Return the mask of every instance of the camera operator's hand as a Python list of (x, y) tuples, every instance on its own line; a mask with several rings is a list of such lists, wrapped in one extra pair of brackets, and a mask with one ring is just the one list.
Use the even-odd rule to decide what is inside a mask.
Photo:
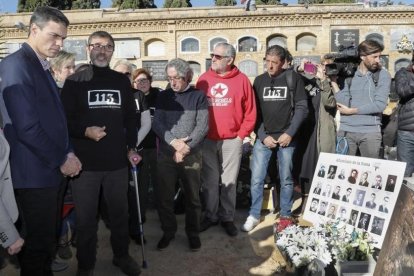
[(350, 115), (357, 114), (358, 111), (357, 108), (352, 108), (348, 107), (345, 105), (338, 103), (337, 104), (337, 108), (340, 112), (340, 114), (345, 115)]
[(329, 76), (332, 89), (333, 92), (336, 93), (340, 91), (340, 89), (338, 83), (337, 84), (338, 76), (336, 75), (332, 75), (330, 76)]
[(303, 72), (304, 71), (304, 67), (305, 63), (308, 63), (309, 61), (309, 60), (305, 58), (303, 59), (302, 59), (300, 64), (297, 68), (298, 73), (299, 72)]

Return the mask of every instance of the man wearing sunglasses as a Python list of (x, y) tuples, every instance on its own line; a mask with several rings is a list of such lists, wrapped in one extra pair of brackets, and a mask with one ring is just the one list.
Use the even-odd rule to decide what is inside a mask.
[(236, 236), (238, 231), (233, 222), (235, 210), (237, 178), (241, 161), (243, 140), (252, 132), (256, 119), (256, 107), (253, 90), (249, 79), (234, 64), (236, 51), (233, 46), (227, 43), (218, 43), (211, 54), (212, 62), (211, 69), (202, 75), (198, 80), (196, 87), (204, 91), (207, 95), (209, 107), (209, 131), (203, 146), (202, 186), (205, 208), (205, 216), (200, 226), (201, 231), (207, 230), (210, 226), (217, 225), (219, 221), (229, 236)]
[(129, 254), (128, 215), (128, 202), (127, 198), (128, 178), (128, 161), (135, 165), (142, 159), (135, 151), (137, 139), (137, 127), (136, 108), (130, 80), (126, 75), (109, 69), (109, 64), (114, 51), (114, 40), (108, 32), (98, 31), (89, 36), (87, 49), (92, 65), (88, 68), (75, 74), (67, 79), (62, 90), (62, 100), (67, 116), (69, 132), (75, 150), (83, 164), (83, 171), (72, 183), (72, 191), (77, 213), (76, 231), (77, 229), (77, 250), (78, 270), (77, 275), (93, 275), (96, 258), (97, 231), (98, 225), (97, 219), (100, 194), (104, 199), (107, 209), (111, 234), (111, 243), (114, 256), (113, 264), (119, 267), (126, 275), (138, 275), (140, 271), (138, 264)]

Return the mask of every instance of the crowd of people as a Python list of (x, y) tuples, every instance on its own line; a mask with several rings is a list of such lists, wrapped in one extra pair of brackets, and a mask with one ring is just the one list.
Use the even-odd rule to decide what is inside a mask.
[[(115, 46), (114, 38), (105, 31), (94, 32), (88, 37), (87, 50), (91, 63), (75, 65), (75, 55), (61, 51), (69, 23), (65, 15), (55, 8), (40, 7), (32, 14), (27, 42), (15, 53), (5, 58), (0, 64), (0, 105), (2, 128), (0, 135), (0, 243), (11, 256), (17, 253), (21, 275), (52, 275), (57, 269), (56, 256), (70, 258), (69, 242), (76, 244), (77, 275), (92, 275), (96, 264), (98, 219), (101, 215), (110, 231), (114, 265), (127, 275), (140, 275), (139, 265), (129, 254), (129, 238), (142, 245), (146, 242), (138, 224), (144, 223), (149, 196), (152, 189), (163, 233), (157, 245), (158, 250), (165, 250), (174, 238), (177, 230), (174, 208), (174, 198), (178, 186), (183, 191), (185, 206), (185, 230), (190, 250), (197, 251), (201, 249), (200, 233), (219, 224), (230, 237), (238, 235), (238, 229), (248, 233), (260, 223), (265, 179), (269, 168), (278, 170), (280, 185), (279, 201), (280, 209), (275, 231), (280, 231), (297, 222), (292, 209), (295, 183), (301, 185), (303, 207), (306, 202), (320, 152), (335, 153), (337, 136), (347, 138), (348, 154), (379, 159), (382, 139), (381, 115), (386, 107), (392, 76), (380, 65), (379, 58), (384, 46), (373, 40), (362, 41), (357, 48), (360, 61), (354, 74), (348, 81), (326, 73), (325, 66), (335, 61), (323, 58), (320, 64), (304, 59), (298, 67), (292, 65), (293, 58), (287, 49), (277, 45), (268, 47), (265, 54), (266, 72), (256, 77), (253, 83), (235, 66), (236, 50), (232, 45), (224, 42), (216, 44), (211, 55), (211, 66), (192, 86), (193, 72), (188, 62), (179, 58), (169, 60), (165, 72), (169, 85), (163, 90), (152, 87), (152, 75), (144, 68), (135, 69), (127, 60), (119, 60), (110, 68)], [(413, 60), (409, 66), (396, 73), (396, 90), (400, 97), (398, 139), (398, 159), (407, 162), (406, 177), (414, 172), (413, 143), (414, 81)], [(242, 155), (253, 145), (250, 163), (251, 175), (251, 204), (245, 223), (238, 228), (234, 223), (237, 181)], [(324, 187), (320, 184), (314, 191), (339, 200), (340, 187)], [(139, 165), (139, 207), (129, 168)], [(335, 176), (338, 168), (331, 166), (327, 173), (322, 166), (317, 175)], [(366, 206), (373, 209), (376, 205), (374, 192)], [(334, 214), (335, 206), (327, 207), (325, 202), (323, 213)], [(366, 229), (370, 217), (365, 217), (357, 223)], [(357, 170), (348, 177), (349, 183), (356, 183)], [(360, 185), (369, 186), (363, 172)], [(316, 212), (317, 201), (311, 203), (311, 211)], [(381, 185), (381, 177), (377, 176), (375, 187)], [(340, 113), (339, 127), (334, 119)], [(386, 206), (380, 206), (382, 212), (389, 212)], [(343, 195), (342, 201), (350, 201), (349, 196)], [(347, 177), (340, 171), (341, 180)]]

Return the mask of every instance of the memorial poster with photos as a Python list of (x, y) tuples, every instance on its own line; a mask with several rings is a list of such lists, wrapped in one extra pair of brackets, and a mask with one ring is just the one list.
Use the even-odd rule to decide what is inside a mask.
[(316, 225), (331, 220), (339, 220), (344, 222), (349, 232), (355, 227), (368, 232), (376, 242), (375, 247), (381, 248), (402, 183), (406, 164), (402, 162), (335, 154), (321, 153), (317, 165), (308, 198), (304, 214), (304, 219)]

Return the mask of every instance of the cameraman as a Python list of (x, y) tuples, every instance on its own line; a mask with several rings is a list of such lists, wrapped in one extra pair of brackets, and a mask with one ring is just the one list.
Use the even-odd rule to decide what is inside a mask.
[(338, 87), (336, 83), (333, 86), (337, 103), (337, 108), (341, 115), (338, 136), (343, 136), (347, 138), (349, 148), (348, 155), (356, 155), (358, 148), (362, 157), (379, 158), (379, 154), (382, 140), (381, 129), (381, 119), (382, 113), (386, 107), (390, 88), (391, 78), (389, 73), (380, 67), (380, 55), (384, 48), (381, 44), (373, 40), (365, 40), (358, 45), (358, 55), (361, 60), (353, 78), (345, 81), (342, 89), (338, 91)]

